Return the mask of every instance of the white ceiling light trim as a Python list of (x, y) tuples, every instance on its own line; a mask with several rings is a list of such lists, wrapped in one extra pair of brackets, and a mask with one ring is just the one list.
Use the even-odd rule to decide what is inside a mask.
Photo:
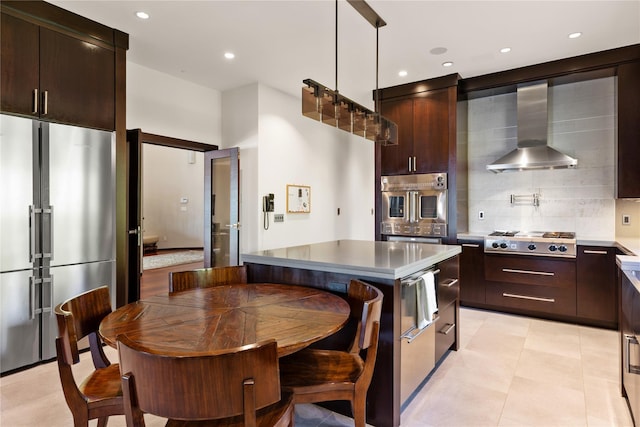
[(150, 15), (147, 13), (143, 11), (138, 11), (137, 13), (136, 11), (136, 16), (141, 19), (146, 20), (150, 18)]
[(582, 33), (580, 32), (573, 32), (568, 35), (569, 38), (573, 39), (581, 37)]

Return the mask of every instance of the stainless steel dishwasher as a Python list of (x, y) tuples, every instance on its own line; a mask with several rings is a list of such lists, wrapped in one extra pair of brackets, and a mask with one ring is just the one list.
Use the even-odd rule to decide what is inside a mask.
[(418, 306), (420, 300), (417, 295), (418, 282), (422, 281), (422, 276), (430, 271), (434, 273), (435, 284), (437, 288), (439, 270), (434, 267), (415, 273), (401, 281), (401, 361), (400, 370), (401, 381), (400, 388), (402, 406), (406, 401), (427, 376), (435, 366), (435, 328), (437, 317), (423, 328), (418, 328), (422, 307)]

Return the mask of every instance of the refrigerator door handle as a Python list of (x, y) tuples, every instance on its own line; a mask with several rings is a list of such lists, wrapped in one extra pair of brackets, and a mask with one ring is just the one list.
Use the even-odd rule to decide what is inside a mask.
[(49, 300), (49, 305), (47, 306), (42, 305), (44, 306), (38, 311), (41, 313), (53, 312), (54, 295), (53, 280), (53, 275), (51, 275), (51, 276), (47, 278), (43, 278), (41, 282), (42, 282), (43, 291), (42, 293), (44, 296), (44, 287), (45, 283), (50, 285)]
[(36, 238), (34, 230), (36, 218), (35, 210), (33, 205), (30, 205), (29, 208), (29, 263), (33, 263), (36, 256), (35, 252)]
[(30, 312), (30, 320), (34, 320), (36, 315), (42, 313), (42, 308), (36, 308), (37, 304), (36, 303), (36, 285), (42, 284), (42, 279), (38, 279), (33, 276), (29, 277), (30, 283), (30, 299), (31, 303)]
[(53, 205), (48, 208), (42, 209), (42, 214), (48, 214), (50, 219), (49, 224), (49, 253), (43, 253), (42, 256), (43, 258), (47, 258), (53, 262), (54, 256), (53, 258), (54, 250), (53, 251), (54, 243), (54, 229), (53, 225), (54, 221), (53, 210)]
[(29, 313), (30, 320), (34, 320), (35, 318), (35, 281), (33, 276), (29, 276), (29, 286), (30, 302)]

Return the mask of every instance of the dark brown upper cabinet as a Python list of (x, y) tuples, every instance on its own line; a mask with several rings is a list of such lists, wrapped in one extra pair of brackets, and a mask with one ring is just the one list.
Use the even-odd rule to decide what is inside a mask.
[(2, 111), (57, 122), (109, 130), (115, 130), (115, 53), (114, 49), (74, 37), (68, 33), (51, 29), (6, 13), (3, 9), (1, 24), (2, 28), (1, 61), (2, 74), (0, 107)]
[(640, 68), (640, 61), (636, 61), (619, 65), (617, 70), (618, 80), (618, 131), (617, 198), (640, 198)]
[[(455, 132), (450, 134), (451, 120), (455, 120), (456, 91), (445, 88), (417, 93), (409, 98), (393, 99), (381, 101), (381, 114), (398, 124), (398, 145), (381, 147), (381, 175), (392, 175), (422, 173), (448, 172), (450, 156), (455, 154)], [(450, 114), (452, 104), (454, 114)]]

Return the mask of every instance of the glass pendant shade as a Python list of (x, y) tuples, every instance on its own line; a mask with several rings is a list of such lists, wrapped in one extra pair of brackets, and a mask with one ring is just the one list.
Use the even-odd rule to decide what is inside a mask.
[(364, 137), (366, 128), (366, 113), (361, 109), (355, 109), (353, 115), (352, 129), (352, 133), (359, 136)]
[(398, 129), (397, 124), (383, 117), (380, 117), (380, 131), (376, 137), (376, 143), (379, 143), (383, 145), (398, 145)]
[(304, 79), (305, 85), (302, 89), (302, 114), (305, 116), (364, 138), (386, 145), (397, 144), (397, 125), (376, 112), (367, 109), (334, 91), (310, 79)]
[(317, 87), (312, 87), (308, 86), (302, 88), (302, 114), (307, 117), (311, 118), (315, 120), (321, 121), (322, 113), (322, 98), (319, 97), (317, 93), (318, 89)]

